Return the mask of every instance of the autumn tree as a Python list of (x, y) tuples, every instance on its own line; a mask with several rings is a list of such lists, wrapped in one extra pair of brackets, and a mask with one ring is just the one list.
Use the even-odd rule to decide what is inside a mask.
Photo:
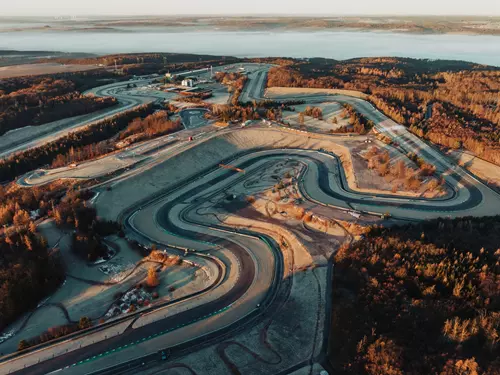
[(402, 350), (392, 340), (388, 340), (384, 338), (379, 338), (372, 344), (368, 348), (364, 358), (366, 362), (365, 367), (369, 375), (404, 375), (401, 370), (402, 362)]
[(149, 287), (153, 288), (158, 286), (160, 282), (159, 281), (156, 269), (154, 266), (151, 266), (148, 270), (147, 278), (146, 282)]
[(21, 340), (18, 345), (18, 349), (16, 350), (21, 351), (30, 347), (29, 343), (25, 340)]
[(92, 326), (92, 322), (91, 319), (85, 316), (83, 317), (81, 317), (78, 324), (78, 328), (80, 329), (84, 329), (89, 328)]
[(37, 232), (37, 225), (34, 223), (36, 222), (30, 221), (29, 226), (29, 231), (34, 234), (35, 233)]
[(30, 216), (28, 212), (24, 210), (20, 210), (14, 215), (13, 220), (14, 225), (19, 226), (23, 226), (29, 224), (30, 220)]

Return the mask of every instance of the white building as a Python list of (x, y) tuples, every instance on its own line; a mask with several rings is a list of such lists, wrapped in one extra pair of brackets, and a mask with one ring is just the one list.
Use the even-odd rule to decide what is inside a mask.
[(183, 85), (181, 86), (190, 87), (194, 87), (195, 85), (194, 80), (189, 78), (184, 80), (183, 80), (181, 84)]

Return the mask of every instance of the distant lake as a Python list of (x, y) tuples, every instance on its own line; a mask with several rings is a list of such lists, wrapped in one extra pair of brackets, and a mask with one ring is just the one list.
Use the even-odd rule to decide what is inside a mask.
[(421, 58), (463, 60), (492, 65), (500, 66), (500, 36), (448, 35), (424, 35), (390, 32), (334, 31), (280, 31), (274, 32), (238, 31), (196, 30), (192, 28), (180, 29), (133, 28), (120, 31), (82, 31), (0, 32), (0, 49), (35, 50), (44, 50), (68, 52), (84, 52), (100, 54), (146, 52), (167, 52), (230, 55), (240, 57), (260, 57), (275, 56), (298, 57), (324, 57), (338, 59), (345, 59), (358, 57), (391, 56)]

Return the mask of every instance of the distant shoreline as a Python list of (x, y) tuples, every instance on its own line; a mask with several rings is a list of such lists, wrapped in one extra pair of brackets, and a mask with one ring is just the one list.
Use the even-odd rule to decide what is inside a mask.
[(0, 17), (0, 32), (53, 31), (68, 32), (73, 31), (140, 32), (143, 28), (159, 30), (189, 30), (194, 29), (202, 31), (219, 30), (223, 31), (278, 32), (294, 31), (298, 32), (317, 31), (335, 31), (356, 30), (368, 32), (392, 32), (425, 35), (444, 35), (448, 34), (500, 36), (500, 17), (460, 16), (462, 17), (416, 16), (325, 16), (321, 17), (305, 16), (301, 17), (283, 16), (167, 16), (105, 17), (58, 18), (36, 17), (30, 18)]
[(391, 33), (417, 35), (457, 35), (480, 36), (500, 36), (500, 29), (487, 32), (480, 32), (473, 30), (458, 30), (442, 32), (430, 30), (426, 31), (411, 29), (396, 28), (392, 29), (385, 29), (354, 27), (332, 27), (328, 28), (316, 27), (294, 27), (270, 28), (236, 27), (196, 26), (186, 26), (176, 25), (164, 26), (152, 24), (153, 25), (140, 25), (117, 27), (53, 27), (48, 28), (44, 27), (36, 27), (18, 28), (2, 29), (0, 24), (0, 35), (4, 33), (27, 33), (31, 32), (50, 33), (71, 33), (78, 32), (119, 33), (130, 34), (149, 32), (167, 33), (186, 32), (246, 32), (250, 33), (265, 32), (281, 33), (294, 32), (312, 33), (319, 32), (358, 32)]

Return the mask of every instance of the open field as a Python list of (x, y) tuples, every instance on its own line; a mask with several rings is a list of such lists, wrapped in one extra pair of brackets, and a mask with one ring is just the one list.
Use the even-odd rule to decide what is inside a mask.
[(462, 151), (451, 151), (447, 154), (460, 165), (473, 173), (484, 181), (493, 186), (500, 190), (500, 166), (497, 165), (477, 157), (470, 153)]
[(305, 97), (309, 97), (317, 95), (344, 95), (356, 97), (362, 99), (366, 99), (367, 95), (358, 91), (351, 90), (335, 89), (306, 88), (275, 87), (271, 87), (266, 89), (265, 96), (271, 99), (276, 99), (284, 96)]
[(40, 63), (36, 64), (29, 64), (15, 65), (0, 67), (0, 79), (4, 79), (8, 78), (24, 76), (52, 74), (59, 73), (65, 73), (101, 69), (100, 67), (93, 65), (78, 65), (51, 63)]
[[(305, 115), (303, 124), (300, 124), (299, 119), (299, 113), (304, 111), (307, 108), (312, 106), (304, 104), (294, 106), (295, 111), (283, 111), (283, 121), (294, 127), (299, 127), (304, 126), (312, 131), (324, 133), (329, 133), (345, 126), (349, 125), (348, 119), (342, 117), (343, 107), (338, 103), (333, 102), (333, 103), (315, 105), (314, 107), (322, 109), (322, 119), (318, 119)], [(334, 123), (334, 119), (336, 119), (336, 123)]]

